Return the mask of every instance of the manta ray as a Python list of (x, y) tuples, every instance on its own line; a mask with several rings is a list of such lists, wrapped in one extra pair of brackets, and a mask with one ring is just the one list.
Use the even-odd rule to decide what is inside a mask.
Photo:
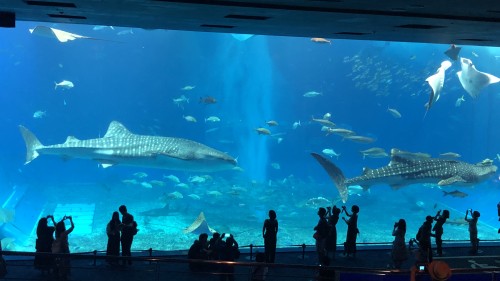
[(441, 91), (442, 91), (444, 83), (445, 77), (445, 71), (453, 64), (449, 61), (447, 60), (442, 62), (440, 67), (438, 69), (435, 74), (427, 78), (426, 80), (430, 86), (432, 90), (430, 95), (429, 100), (425, 105), (427, 112), (435, 102), (439, 99)]
[(497, 170), (497, 166), (493, 165), (492, 160), (486, 159), (476, 164), (470, 164), (462, 161), (423, 157), (409, 152), (402, 153), (397, 149), (391, 149), (391, 160), (389, 164), (380, 168), (374, 169), (364, 168), (363, 173), (359, 176), (352, 178), (346, 179), (342, 171), (334, 164), (324, 157), (316, 153), (310, 153), (326, 171), (334, 183), (340, 194), (341, 199), (345, 203), (348, 198), (348, 187), (358, 185), (367, 190), (370, 186), (380, 184), (387, 184), (395, 189), (412, 184), (425, 183), (438, 184), (439, 186), (460, 185), (475, 185), (485, 180), (495, 174)]
[(479, 96), (481, 90), (485, 87), (491, 84), (495, 83), (500, 82), (500, 78), (487, 73), (481, 72), (477, 70), (470, 59), (464, 58), (462, 57), (460, 60), (462, 70), (457, 72), (458, 77), (463, 87), (471, 97), (476, 98)]
[(84, 39), (99, 40), (103, 40), (101, 39), (94, 38), (92, 37), (84, 36), (72, 33), (57, 29), (44, 26), (36, 26), (35, 28), (31, 29), (29, 29), (30, 33), (36, 35), (49, 38), (54, 38), (63, 43), (77, 39)]
[(29, 163), (41, 154), (59, 155), (65, 158), (78, 158), (91, 159), (99, 162), (105, 168), (115, 165), (124, 165), (167, 169), (174, 170), (201, 172), (212, 172), (230, 169), (236, 166), (237, 160), (223, 152), (194, 141), (180, 138), (154, 136), (133, 134), (118, 121), (112, 121), (104, 137), (93, 139), (81, 140), (69, 135), (64, 143), (44, 146), (33, 133), (23, 126), (19, 126), (22, 135), (26, 144), (27, 151), (25, 164)]

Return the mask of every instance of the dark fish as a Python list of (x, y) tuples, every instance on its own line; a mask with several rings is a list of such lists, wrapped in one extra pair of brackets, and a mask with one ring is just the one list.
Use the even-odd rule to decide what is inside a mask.
[(485, 180), (493, 175), (497, 170), (497, 166), (493, 165), (491, 161), (484, 161), (474, 164), (453, 160), (438, 159), (432, 158), (406, 158), (400, 155), (392, 154), (390, 163), (386, 166), (376, 169), (371, 169), (365, 168), (361, 175), (353, 178), (346, 179), (341, 170), (326, 158), (316, 153), (310, 153), (320, 164), (326, 171), (336, 186), (344, 203), (348, 200), (348, 186), (358, 185), (366, 189), (373, 185), (382, 184), (387, 184), (396, 189), (405, 186), (418, 183), (430, 183), (437, 184), (441, 186), (452, 185), (473, 185)]
[(217, 103), (217, 101), (214, 97), (210, 96), (206, 96), (204, 97), (200, 97), (199, 103), (200, 101), (200, 103), (209, 104), (213, 104)]
[(449, 195), (453, 197), (462, 198), (464, 198), (468, 196), (469, 195), (458, 190), (450, 191), (452, 192), (447, 192), (443, 190), (442, 192), (444, 193), (443, 196), (445, 196)]

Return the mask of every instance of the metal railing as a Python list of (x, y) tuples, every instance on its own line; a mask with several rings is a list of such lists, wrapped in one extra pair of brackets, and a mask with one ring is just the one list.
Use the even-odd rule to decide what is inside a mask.
[[(269, 270), (266, 280), (316, 280), (319, 272), (323, 270), (329, 270), (342, 280), (359, 280), (363, 278), (373, 280), (409, 280), (410, 270), (379, 269), (354, 267), (342, 267), (338, 266), (324, 267), (314, 265), (277, 263), (273, 264), (264, 264), (252, 262), (252, 253), (256, 246), (248, 245), (249, 254), (242, 254), (242, 259), (247, 259), (251, 261), (235, 261), (189, 260), (184, 256), (178, 257), (156, 255), (152, 249), (134, 252), (135, 256), (125, 258), (118, 256), (107, 256), (98, 251), (70, 254), (59, 254), (26, 252), (4, 251), (0, 253), (7, 257), (17, 257), (17, 259), (6, 259), (9, 272), (5, 280), (35, 280), (39, 279), (31, 259), (36, 256), (42, 256), (56, 258), (66, 258), (72, 260), (71, 269), (75, 276), (84, 276), (76, 280), (125, 280), (149, 280), (153, 281), (166, 280), (206, 280), (217, 279), (222, 274), (235, 274), (236, 280), (249, 280), (253, 267), (265, 265)], [(500, 267), (492, 267), (488, 268), (452, 268), (453, 275), (470, 275), (470, 281), (481, 275), (489, 280), (499, 280), (500, 274)], [(129, 259), (134, 263), (134, 267), (106, 266), (106, 260), (111, 258), (119, 261)], [(196, 263), (203, 266), (204, 270), (193, 273), (188, 268), (190, 263)], [(305, 249), (305, 244), (296, 246)], [(220, 268), (231, 269), (232, 273)], [(134, 273), (135, 278), (131, 278), (130, 272)], [(305, 250), (302, 250), (302, 257), (304, 257)], [(327, 277), (320, 280), (329, 280)], [(420, 275), (426, 275), (423, 271)]]

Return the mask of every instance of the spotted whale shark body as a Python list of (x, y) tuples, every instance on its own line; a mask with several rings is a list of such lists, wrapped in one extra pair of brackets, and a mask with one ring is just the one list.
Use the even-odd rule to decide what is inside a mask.
[(493, 165), (491, 160), (487, 159), (477, 164), (472, 164), (460, 161), (423, 157), (413, 157), (417, 154), (406, 153), (393, 149), (391, 152), (391, 162), (386, 166), (375, 169), (371, 169), (365, 168), (361, 175), (353, 178), (346, 179), (341, 170), (335, 165), (327, 159), (320, 155), (315, 153), (310, 153), (320, 164), (326, 171), (335, 184), (344, 203), (348, 200), (348, 187), (358, 185), (366, 189), (373, 185), (382, 184), (387, 184), (396, 189), (408, 185), (420, 183), (434, 183), (440, 186), (455, 185), (473, 185), (483, 181), (495, 174), (497, 170), (497, 166)]
[(104, 168), (115, 165), (125, 165), (199, 172), (212, 172), (230, 169), (236, 166), (236, 160), (227, 154), (197, 142), (180, 138), (165, 137), (133, 134), (127, 128), (117, 121), (112, 121), (104, 137), (93, 139), (81, 140), (69, 135), (64, 143), (46, 146), (41, 143), (33, 133), (23, 126), (19, 126), (22, 135), (26, 144), (27, 152), (25, 165), (29, 163), (41, 154), (58, 155), (67, 158), (80, 158), (97, 160)]

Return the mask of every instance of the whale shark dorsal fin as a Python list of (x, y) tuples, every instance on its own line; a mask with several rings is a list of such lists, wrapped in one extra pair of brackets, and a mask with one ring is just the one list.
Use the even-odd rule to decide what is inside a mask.
[(68, 136), (65, 142), (66, 143), (71, 142), (80, 141), (80, 140), (73, 136)]
[(124, 125), (117, 121), (112, 121), (109, 126), (104, 138), (109, 137), (120, 136), (122, 137), (126, 135), (130, 135), (132, 134)]

